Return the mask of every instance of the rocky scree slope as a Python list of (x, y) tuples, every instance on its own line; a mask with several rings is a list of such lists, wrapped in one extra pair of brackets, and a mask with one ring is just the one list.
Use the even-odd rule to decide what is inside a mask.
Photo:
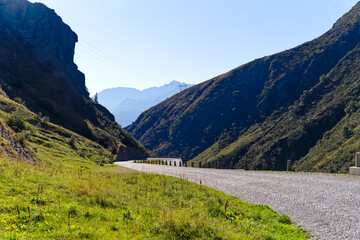
[(90, 99), (85, 84), (85, 75), (79, 71), (73, 60), (75, 44), (78, 40), (77, 35), (62, 20), (54, 11), (39, 3), (31, 3), (25, 0), (0, 0), (0, 83), (2, 88), (10, 98), (25, 102), (26, 106), (32, 111), (49, 117), (51, 121), (95, 141), (114, 152), (121, 146), (134, 148), (142, 157), (150, 154), (135, 139), (115, 123), (113, 115), (103, 107)]
[[(184, 91), (144, 112), (128, 129), (146, 147), (158, 154), (179, 156), (186, 160), (209, 162), (216, 163), (220, 161), (222, 167), (229, 167), (231, 161), (239, 167), (243, 167), (246, 161), (252, 169), (261, 169), (264, 161), (268, 169), (284, 170), (288, 159), (295, 161), (301, 160), (302, 166), (298, 169), (321, 170), (315, 167), (315, 162), (308, 164), (307, 155), (320, 143), (324, 136), (340, 124), (346, 116), (344, 109), (357, 92), (357, 66), (347, 67), (348, 63), (353, 63), (358, 58), (357, 51), (360, 38), (360, 3), (357, 3), (351, 10), (335, 23), (331, 29), (320, 37), (292, 49), (256, 60)], [(339, 171), (341, 167), (335, 167), (332, 171)], [(330, 171), (328, 167), (322, 171)]]

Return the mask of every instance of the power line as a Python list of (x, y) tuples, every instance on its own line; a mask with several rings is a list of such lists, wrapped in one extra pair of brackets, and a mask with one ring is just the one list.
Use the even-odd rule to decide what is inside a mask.
[(121, 71), (125, 71), (124, 70), (133, 75), (137, 77), (140, 77), (146, 80), (153, 79), (140, 73), (127, 69), (113, 61), (110, 60), (104, 56), (101, 55), (82, 45), (79, 45), (79, 48), (86, 53), (99, 60), (101, 59), (101, 62), (104, 62), (109, 65)]
[(119, 59), (112, 56), (106, 53), (89, 42), (87, 40), (81, 39), (81, 41), (93, 49), (94, 49), (100, 53), (112, 59), (117, 62), (126, 67), (142, 73), (150, 76), (158, 78), (152, 74), (146, 73), (141, 70), (136, 68), (132, 66), (131, 66), (125, 62), (120, 60)]
[(186, 90), (188, 86), (186, 83), (180, 84), (182, 83), (179, 84), (180, 92), (183, 90)]
[(98, 48), (89, 42), (81, 38), (78, 45), (86, 49), (92, 53), (91, 55), (94, 57), (98, 58), (99, 57), (105, 60), (109, 64), (114, 67), (114, 65), (121, 70), (123, 70), (136, 74), (136, 75), (141, 76), (147, 79), (151, 79), (164, 80), (160, 78), (151, 74), (145, 72), (139, 69), (129, 65), (122, 61), (117, 58), (114, 57)]

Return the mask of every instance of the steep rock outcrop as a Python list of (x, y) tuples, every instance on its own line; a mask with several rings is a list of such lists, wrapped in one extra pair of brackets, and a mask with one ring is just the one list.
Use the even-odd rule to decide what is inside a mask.
[(1, 29), (2, 33), (20, 41), (23, 46), (32, 49), (36, 55), (39, 62), (43, 64), (48, 64), (47, 67), (52, 69), (54, 77), (72, 82), (74, 87), (84, 96), (88, 96), (85, 85), (85, 75), (79, 71), (76, 65), (73, 61), (74, 55), (75, 44), (78, 40), (78, 36), (71, 29), (68, 25), (64, 24), (61, 18), (52, 10), (40, 3), (30, 3), (24, 0), (0, 0), (0, 13)]
[(85, 77), (73, 61), (75, 44), (78, 40), (77, 35), (62, 20), (54, 11), (39, 3), (31, 3), (25, 0), (0, 0), (0, 85), (11, 99), (21, 98), (32, 112), (40, 112), (45, 116), (50, 117), (50, 121), (63, 126), (88, 138), (116, 152), (123, 141), (142, 152), (148, 152), (119, 126), (115, 123), (113, 115), (105, 108), (91, 100), (85, 86)]

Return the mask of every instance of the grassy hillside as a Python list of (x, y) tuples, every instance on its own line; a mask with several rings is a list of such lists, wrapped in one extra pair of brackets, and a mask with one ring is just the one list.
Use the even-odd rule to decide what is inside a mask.
[[(98, 144), (91, 141), (75, 133), (54, 124), (48, 122), (47, 118), (33, 113), (24, 106), (9, 99), (5, 93), (0, 90), (0, 125), (2, 132), (0, 139), (3, 153), (11, 158), (20, 159), (25, 159), (31, 163), (38, 162), (45, 164), (50, 168), (55, 168), (58, 166), (73, 168), (77, 168), (88, 167), (92, 165), (111, 163), (116, 156), (112, 152)], [(32, 156), (32, 159), (27, 158), (28, 155)]]
[[(358, 94), (359, 57), (358, 50), (360, 35), (360, 2), (353, 9), (336, 22), (330, 30), (318, 38), (294, 48), (274, 55), (258, 59), (184, 91), (144, 112), (128, 129), (146, 147), (161, 155), (179, 156), (186, 160), (211, 164), (216, 167), (218, 160), (222, 167), (228, 168), (231, 161), (238, 167), (244, 167), (245, 161), (252, 169), (261, 169), (264, 161), (269, 169), (284, 170), (289, 159), (295, 162), (301, 159), (302, 165), (296, 169), (320, 170), (309, 163), (315, 145), (321, 141), (325, 134), (339, 124), (341, 129), (345, 106)], [(336, 167), (322, 167), (320, 171), (345, 171), (351, 160), (347, 157), (339, 162)], [(322, 158), (317, 154), (316, 160)], [(327, 144), (334, 145), (328, 140)]]
[[(304, 231), (292, 225), (288, 217), (279, 215), (266, 206), (252, 205), (209, 188), (171, 177), (140, 173), (113, 166), (109, 164), (114, 156), (100, 145), (68, 130), (48, 122), (46, 118), (36, 115), (20, 104), (9, 99), (4, 92), (0, 91), (0, 123), (2, 131), (0, 140), (0, 196), (2, 200), (0, 206), (0, 239), (7, 239), (214, 239), (306, 239), (307, 235)], [(23, 152), (31, 154), (31, 158)]]

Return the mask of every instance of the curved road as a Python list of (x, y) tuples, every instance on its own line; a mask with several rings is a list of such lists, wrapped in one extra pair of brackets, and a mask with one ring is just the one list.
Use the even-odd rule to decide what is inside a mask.
[(230, 170), (187, 168), (165, 166), (144, 164), (136, 164), (129, 162), (118, 162), (117, 164), (121, 166), (145, 172), (162, 174), (176, 177), (200, 184), (208, 186), (251, 203), (269, 205), (277, 212), (288, 215), (298, 225), (308, 230), (311, 235), (316, 239), (360, 239), (360, 177), (355, 176), (313, 173), (297, 173)]

